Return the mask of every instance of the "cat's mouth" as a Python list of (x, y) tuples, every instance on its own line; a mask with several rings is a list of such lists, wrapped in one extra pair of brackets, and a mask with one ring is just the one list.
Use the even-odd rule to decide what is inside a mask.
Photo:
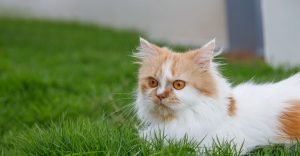
[(156, 98), (154, 100), (153, 98), (153, 103), (156, 105), (160, 106), (161, 105), (166, 107), (167, 105), (165, 101), (166, 100), (160, 100)]
[(166, 109), (170, 109), (170, 104), (168, 102), (164, 101), (158, 101), (154, 102), (155, 104), (156, 105), (159, 107)]
[(159, 106), (161, 105), (162, 106), (166, 106), (166, 104), (164, 102), (157, 100), (153, 102), (155, 103), (155, 104)]
[(168, 108), (167, 104), (161, 101), (158, 103), (159, 106)]
[(158, 106), (165, 107), (167, 108), (167, 106), (166, 102), (162, 100), (155, 99), (154, 98), (153, 103)]
[(177, 104), (177, 101), (171, 101), (167, 99), (160, 100), (158, 99), (153, 99), (152, 102), (153, 100), (153, 104), (157, 106), (166, 108), (171, 109), (171, 107)]

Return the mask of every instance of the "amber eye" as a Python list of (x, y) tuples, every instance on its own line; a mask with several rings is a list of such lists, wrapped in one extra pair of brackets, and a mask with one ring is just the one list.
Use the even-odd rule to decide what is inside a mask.
[(148, 83), (151, 88), (154, 88), (158, 86), (158, 81), (153, 78), (149, 78)]
[(184, 88), (185, 86), (185, 82), (181, 80), (176, 80), (173, 82), (173, 86), (176, 90), (180, 90)]

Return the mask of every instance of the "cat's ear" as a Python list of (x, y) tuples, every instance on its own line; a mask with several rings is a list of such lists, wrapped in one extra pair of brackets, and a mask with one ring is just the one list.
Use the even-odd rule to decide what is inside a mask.
[(151, 58), (153, 56), (157, 55), (157, 53), (158, 53), (155, 45), (140, 37), (140, 45), (138, 49), (138, 52), (135, 53), (134, 56), (139, 59), (142, 60), (149, 58)]
[(196, 55), (195, 59), (196, 63), (201, 65), (202, 67), (206, 67), (210, 66), (210, 65), (212, 62), (214, 56), (215, 44), (215, 39), (212, 40), (207, 43), (202, 47), (200, 49), (196, 50)]

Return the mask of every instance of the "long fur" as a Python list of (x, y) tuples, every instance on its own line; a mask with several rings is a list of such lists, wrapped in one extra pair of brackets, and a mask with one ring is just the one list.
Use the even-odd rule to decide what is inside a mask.
[[(256, 84), (250, 82), (244, 83), (234, 87), (218, 72), (217, 65), (212, 61), (213, 55), (213, 49), (215, 42), (213, 41), (199, 50), (192, 51), (180, 54), (167, 49), (160, 48), (148, 42), (141, 40), (142, 47), (136, 56), (140, 56), (141, 65), (139, 73), (139, 87), (137, 91), (135, 106), (139, 119), (147, 126), (140, 130), (140, 136), (151, 140), (157, 132), (163, 131), (167, 138), (179, 140), (186, 136), (201, 141), (203, 146), (211, 147), (213, 140), (217, 138), (222, 141), (232, 141), (238, 145), (243, 146), (244, 151), (251, 149), (259, 145), (266, 145), (272, 143), (286, 143), (300, 138), (300, 73), (289, 78), (276, 83)], [(155, 103), (155, 94), (173, 87), (169, 84), (176, 79), (184, 79), (187, 83), (184, 89), (180, 90), (171, 89), (172, 95), (176, 102), (166, 102), (162, 104)], [(147, 76), (156, 77), (161, 84), (158, 88), (148, 88), (145, 80)], [(209, 75), (206, 79), (199, 71), (192, 72), (186, 74), (195, 67)], [(202, 83), (199, 88), (188, 81), (195, 79), (197, 83)], [(208, 85), (210, 82), (212, 87), (202, 89), (204, 83)], [(204, 60), (208, 55), (211, 55), (211, 61)], [(181, 70), (185, 72), (173, 74)], [(203, 61), (198, 62), (194, 59)], [(194, 61), (194, 64), (188, 64)], [(292, 127), (294, 130), (289, 131)], [(146, 51), (150, 49), (150, 53)], [(197, 58), (204, 56), (205, 58)], [(184, 68), (185, 65), (189, 67)]]

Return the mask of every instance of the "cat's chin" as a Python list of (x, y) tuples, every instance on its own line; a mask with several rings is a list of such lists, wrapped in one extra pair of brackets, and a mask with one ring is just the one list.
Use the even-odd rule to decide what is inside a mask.
[(170, 109), (168, 106), (168, 104), (161, 102), (156, 103), (154, 104), (157, 105), (159, 107), (165, 108), (166, 109)]
[(152, 112), (153, 117), (159, 119), (161, 121), (172, 121), (170, 120), (174, 119), (175, 115), (175, 111), (166, 104), (160, 103), (159, 104), (155, 104), (154, 103), (155, 107)]

